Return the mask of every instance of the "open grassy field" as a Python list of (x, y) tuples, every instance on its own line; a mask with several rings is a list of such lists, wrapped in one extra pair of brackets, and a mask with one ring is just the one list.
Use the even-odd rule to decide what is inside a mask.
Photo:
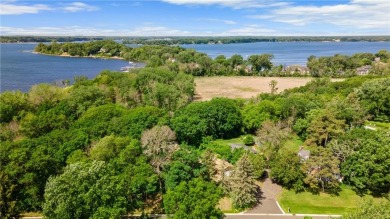
[[(359, 203), (363, 198), (357, 195), (353, 190), (346, 186), (342, 185), (342, 190), (338, 196), (322, 193), (315, 195), (309, 192), (296, 193), (293, 191), (284, 189), (278, 200), (281, 206), (286, 213), (290, 206), (291, 213), (323, 214), (341, 214), (345, 213), (349, 210), (357, 207)], [(374, 201), (380, 201), (381, 199), (375, 197)]]
[(254, 97), (258, 94), (264, 92), (270, 92), (270, 88), (269, 84), (272, 80), (276, 80), (278, 82), (276, 87), (278, 88), (278, 92), (281, 92), (286, 89), (302, 86), (313, 79), (308, 77), (306, 78), (280, 77), (261, 77), (239, 76), (231, 76), (229, 77), (199, 77), (195, 78), (196, 88), (196, 100), (209, 100), (215, 97), (242, 98), (249, 98)]

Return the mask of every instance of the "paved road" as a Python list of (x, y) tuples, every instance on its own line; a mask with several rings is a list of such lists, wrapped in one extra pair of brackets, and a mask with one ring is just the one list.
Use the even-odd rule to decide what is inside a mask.
[[(240, 213), (238, 214), (225, 214), (225, 219), (303, 219), (305, 215), (306, 216), (310, 216), (314, 219), (325, 219), (336, 218), (340, 216), (335, 216), (331, 217), (327, 215), (307, 215), (299, 214), (295, 215), (287, 214), (251, 214), (247, 213), (243, 214), (244, 213)], [(42, 217), (22, 217), (22, 219), (42, 219)], [(164, 215), (161, 215), (161, 219), (165, 219), (168, 218)]]
[(304, 217), (305, 216), (309, 216), (313, 219), (324, 219), (337, 218), (340, 216), (336, 216), (336, 215), (332, 217), (328, 215), (305, 215), (300, 214), (296, 215), (286, 214), (250, 214), (246, 213), (244, 214), (224, 214), (226, 215), (225, 219), (303, 219)]

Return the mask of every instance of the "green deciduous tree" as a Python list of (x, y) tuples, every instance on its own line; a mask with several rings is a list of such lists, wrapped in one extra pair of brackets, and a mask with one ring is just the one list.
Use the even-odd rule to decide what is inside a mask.
[(28, 94), (28, 96), (30, 103), (34, 106), (38, 108), (48, 110), (46, 109), (50, 108), (60, 101), (64, 99), (68, 96), (68, 92), (66, 90), (56, 86), (48, 84), (41, 84), (37, 85), (33, 85)]
[(95, 140), (105, 136), (109, 134), (110, 122), (116, 117), (121, 117), (126, 111), (125, 109), (117, 105), (111, 104), (99, 106), (97, 107), (93, 107), (89, 109), (75, 122), (71, 128), (83, 130), (91, 139)]
[(388, 219), (390, 214), (390, 202), (389, 200), (385, 200), (378, 203), (373, 203), (375, 202), (371, 199), (366, 199), (359, 204), (358, 207), (350, 212), (343, 215), (342, 219), (366, 219), (370, 218), (381, 219)]
[(104, 162), (100, 161), (95, 161), (91, 163), (77, 163), (67, 166), (64, 170), (63, 174), (55, 177), (51, 177), (48, 181), (45, 190), (45, 202), (43, 206), (43, 213), (46, 217), (51, 218), (71, 219), (72, 218), (120, 218), (121, 215), (127, 213), (127, 209), (128, 205), (126, 197), (126, 190), (124, 181), (117, 177), (111, 175), (110, 170)]
[(119, 136), (129, 136), (136, 139), (140, 139), (143, 131), (150, 129), (158, 124), (162, 124), (166, 123), (168, 114), (163, 110), (156, 107), (150, 106), (146, 106), (144, 107), (137, 107), (133, 109), (127, 111), (120, 117), (113, 118), (109, 124), (109, 133), (113, 133)]
[(201, 179), (195, 179), (188, 182), (182, 182), (172, 190), (168, 190), (167, 194), (164, 195), (164, 207), (167, 214), (168, 218), (183, 219), (181, 218), (194, 219), (216, 219), (223, 218), (223, 214), (220, 209), (216, 208), (216, 204), (217, 205), (222, 195), (221, 189), (217, 187), (214, 183), (205, 181)]
[(304, 161), (302, 167), (302, 171), (306, 173), (306, 177), (304, 180), (305, 183), (309, 185), (311, 189), (315, 192), (322, 190), (323, 193), (326, 189), (331, 192), (338, 192), (339, 188), (339, 183), (340, 185), (339, 178), (341, 177), (339, 168), (340, 162), (337, 157), (333, 156), (332, 152), (327, 148), (318, 147), (316, 150), (311, 151), (310, 158)]
[(301, 161), (300, 157), (296, 153), (286, 150), (280, 150), (276, 155), (270, 162), (270, 178), (280, 184), (290, 189), (294, 189), (295, 191), (299, 191), (303, 190), (303, 180), (305, 176), (304, 172), (302, 172), (301, 167)]
[(361, 100), (363, 105), (367, 107), (370, 113), (375, 120), (382, 121), (389, 121), (390, 119), (389, 114), (390, 116), (390, 78), (381, 78), (379, 79), (369, 80), (362, 85), (357, 91), (358, 96)]
[(275, 102), (268, 100), (264, 100), (256, 104), (249, 104), (244, 106), (241, 112), (242, 113), (243, 121), (243, 125), (246, 131), (249, 132), (253, 132), (257, 130), (262, 124), (264, 121), (269, 120), (276, 120), (278, 117), (280, 113), (278, 106)]
[(181, 110), (175, 113), (175, 116), (172, 120), (172, 126), (178, 135), (179, 141), (188, 143), (194, 145), (199, 145), (203, 136), (211, 136), (215, 138), (227, 138), (237, 136), (240, 132), (242, 121), (241, 114), (235, 101), (224, 98), (215, 98), (210, 101), (190, 104)]
[(71, 110), (71, 113), (77, 118), (79, 117), (91, 107), (98, 106), (106, 104), (110, 102), (109, 98), (103, 93), (103, 91), (96, 86), (91, 85), (85, 86), (87, 85), (77, 85), (77, 82), (76, 85), (71, 88), (70, 91), (70, 98), (67, 100), (67, 104)]
[(258, 154), (250, 153), (249, 155), (248, 153), (249, 159), (253, 167), (253, 174), (254, 178), (258, 179), (262, 177), (266, 168), (266, 159), (264, 155), (260, 154)]
[(92, 159), (97, 160), (104, 161), (108, 161), (113, 158), (117, 156), (120, 152), (122, 150), (131, 142), (131, 139), (127, 137), (116, 137), (113, 135), (108, 135), (110, 136), (106, 136), (95, 143), (92, 146), (89, 151), (89, 154)]
[(11, 92), (7, 91), (9, 92), (2, 92), (0, 95), (0, 123), (7, 123), (11, 121), (14, 117), (18, 117), (19, 115), (23, 110), (26, 111), (30, 110), (31, 107), (28, 101), (28, 96), (25, 94), (19, 91)]
[(166, 165), (166, 170), (164, 174), (166, 188), (167, 190), (172, 189), (177, 186), (181, 182), (185, 181), (186, 182), (199, 177), (205, 179), (209, 178), (206, 166), (199, 162), (199, 155), (193, 150), (187, 149), (182, 146), (180, 149), (173, 154), (172, 161)]
[(271, 61), (273, 57), (273, 55), (269, 54), (263, 54), (261, 55), (252, 55), (248, 58), (248, 62), (252, 65), (252, 69), (256, 72), (260, 72), (264, 70), (269, 70), (271, 69), (273, 64), (272, 63)]
[(390, 178), (390, 139), (387, 133), (376, 133), (374, 136), (362, 139), (360, 141), (361, 148), (347, 158), (345, 162), (342, 165), (342, 173), (345, 178), (345, 182), (346, 182), (354, 186), (359, 193), (363, 194), (370, 191), (376, 195), (385, 194), (389, 192)]
[(280, 121), (276, 122), (273, 122), (268, 120), (264, 122), (263, 122), (261, 127), (256, 133), (258, 138), (260, 142), (269, 146), (267, 149), (271, 154), (278, 151), (280, 147), (281, 147), (283, 142), (289, 138), (291, 130), (288, 128), (286, 124)]

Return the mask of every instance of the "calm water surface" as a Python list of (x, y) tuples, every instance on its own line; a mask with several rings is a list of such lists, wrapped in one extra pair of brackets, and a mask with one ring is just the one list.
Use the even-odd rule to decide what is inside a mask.
[(243, 55), (244, 59), (253, 54), (261, 54), (268, 53), (274, 55), (273, 63), (279, 65), (279, 64), (286, 65), (296, 64), (305, 65), (309, 56), (311, 55), (320, 56), (332, 56), (336, 54), (352, 55), (353, 54), (363, 52), (376, 53), (380, 50), (385, 49), (390, 50), (390, 42), (260, 42), (258, 43), (221, 44), (216, 44), (210, 45), (206, 44), (196, 45), (182, 45), (186, 48), (192, 48), (200, 52), (205, 53), (214, 58), (219, 55), (224, 55), (227, 57), (237, 54)]
[[(33, 54), (32, 52), (36, 44), (0, 44), (1, 54), (0, 91), (17, 90), (28, 91), (32, 85), (39, 83), (53, 83), (53, 82), (67, 79), (72, 80), (74, 76), (83, 75), (92, 78), (105, 69), (112, 70), (118, 70), (122, 67), (127, 65), (127, 62), (122, 60), (111, 60), (84, 58), (79, 58), (59, 57)], [(193, 45), (182, 45), (186, 48), (193, 48), (199, 52), (203, 52), (214, 58), (221, 54), (229, 57), (234, 54), (239, 54), (246, 58), (250, 55), (268, 53), (273, 54), (275, 58), (273, 60), (274, 64), (281, 64), (285, 65), (296, 64), (305, 64), (307, 59), (310, 55), (321, 56), (331, 56), (335, 54), (340, 54), (351, 55), (358, 52), (366, 52), (375, 53), (382, 49), (390, 50), (390, 42), (285, 42), (262, 42), (258, 43), (238, 44)]]
[(32, 52), (36, 44), (1, 44), (1, 75), (0, 79), (1, 91), (10, 90), (17, 90), (28, 91), (32, 85), (40, 83), (53, 83), (57, 81), (68, 79), (72, 81), (75, 76), (83, 75), (92, 78), (102, 71), (106, 69), (119, 71), (121, 67), (128, 65), (127, 61), (119, 60), (111, 60), (87, 58), (82, 58), (60, 57), (35, 54)]

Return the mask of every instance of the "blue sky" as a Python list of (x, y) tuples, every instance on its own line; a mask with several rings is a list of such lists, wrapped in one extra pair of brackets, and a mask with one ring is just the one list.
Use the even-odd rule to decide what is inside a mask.
[(317, 0), (313, 1), (293, 0), (192, 0), (114, 1), (98, 0), (72, 1), (68, 0), (60, 1), (53, 1), (49, 0), (41, 1), (1, 0), (0, 15), (0, 27), (1, 35), (36, 35), (59, 36), (286, 36), (367, 35), (390, 35), (390, 0)]

